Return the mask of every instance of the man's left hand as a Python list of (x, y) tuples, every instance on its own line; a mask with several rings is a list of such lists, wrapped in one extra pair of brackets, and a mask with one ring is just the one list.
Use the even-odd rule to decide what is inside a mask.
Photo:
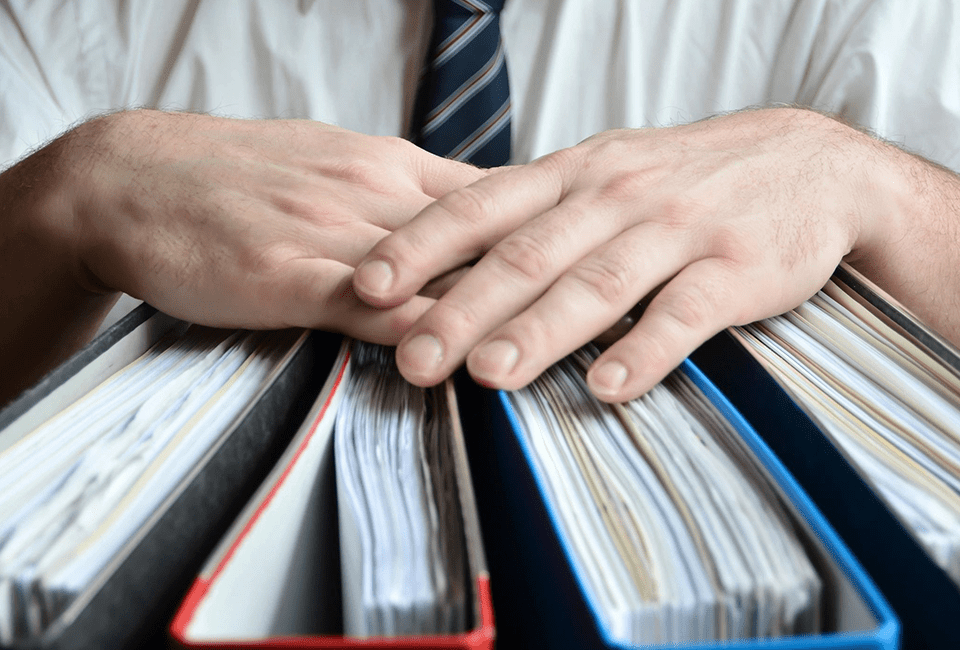
[(746, 323), (790, 310), (819, 290), (845, 255), (899, 229), (877, 185), (884, 180), (877, 160), (887, 145), (816, 112), (786, 108), (742, 112), (674, 128), (609, 131), (520, 167), (506, 168), (438, 199), (410, 222), (376, 244), (354, 275), (354, 287), (361, 299), (377, 307), (393, 307), (411, 298), (429, 279), (481, 257), (474, 267), (414, 324), (398, 346), (397, 361), (402, 374), (417, 385), (433, 385), (452, 373), (465, 360), (472, 377), (491, 387), (514, 389), (528, 384), (548, 366), (603, 332), (658, 286), (663, 285), (633, 329), (601, 355), (588, 374), (589, 387), (604, 401), (625, 401), (646, 392), (706, 339), (727, 326)]

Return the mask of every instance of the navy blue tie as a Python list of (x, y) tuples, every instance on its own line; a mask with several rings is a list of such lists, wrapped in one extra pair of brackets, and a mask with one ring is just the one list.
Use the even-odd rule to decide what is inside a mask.
[(418, 145), (435, 154), (485, 167), (492, 167), (508, 164), (510, 156), (510, 130), (511, 112), (507, 71), (499, 25), (499, 15), (505, 0), (434, 0), (434, 26), (427, 63), (421, 79), (412, 121), (412, 139)]

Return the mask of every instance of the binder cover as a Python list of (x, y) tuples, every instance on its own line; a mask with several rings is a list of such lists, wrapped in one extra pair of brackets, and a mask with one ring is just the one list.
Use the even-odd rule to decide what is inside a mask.
[[(943, 570), (937, 566), (805, 412), (729, 331), (717, 335), (690, 357), (743, 415), (803, 487), (853, 552), (893, 607), (903, 626), (902, 647), (914, 649), (960, 648), (960, 591)], [(955, 349), (851, 269), (841, 266), (834, 277), (855, 291), (887, 317), (897, 328), (928, 348), (954, 370), (960, 370)]]
[[(576, 648), (618, 648), (605, 631), (577, 576), (572, 571), (567, 549), (558, 537), (553, 513), (530, 455), (517, 433), (518, 422), (504, 394), (475, 393), (471, 399), (485, 418), (467, 433), (491, 572), (494, 602), (498, 612), (498, 643), (500, 647)], [(898, 647), (899, 625), (895, 615), (863, 569), (780, 461), (693, 364), (686, 361), (682, 368), (740, 432), (780, 490), (800, 529), (806, 532), (804, 542), (824, 582), (824, 634), (689, 645), (685, 648), (805, 648), (892, 649)], [(471, 390), (467, 380), (463, 380), (461, 394)]]
[(472, 622), (465, 633), (454, 635), (362, 639), (342, 636), (339, 541), (333, 458), (333, 427), (343, 385), (350, 373), (349, 354), (342, 352), (296, 437), (204, 566), (169, 627), (173, 642), (184, 648), (448, 648), (493, 649), (494, 623), (490, 589), (470, 473), (452, 382), (445, 386), (453, 417), (453, 451), (463, 519), (469, 573), (472, 583)]
[[(94, 582), (42, 635), (14, 648), (140, 648), (161, 638), (165, 624), (201, 562), (258, 484), (302, 420), (325, 374), (318, 376), (314, 368), (331, 362), (330, 346), (322, 344), (323, 335), (305, 333), (266, 386), (211, 447), (198, 464)], [(161, 335), (185, 330), (188, 325), (143, 304), (0, 411), (0, 452), (13, 444), (49, 416), (61, 410), (149, 348)]]

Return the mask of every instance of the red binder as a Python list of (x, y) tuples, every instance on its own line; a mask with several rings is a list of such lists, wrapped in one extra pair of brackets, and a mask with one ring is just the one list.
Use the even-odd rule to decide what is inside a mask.
[(489, 582), (468, 463), (452, 383), (446, 387), (453, 418), (453, 453), (463, 516), (469, 575), (471, 579), (472, 625), (462, 634), (388, 638), (351, 638), (338, 633), (341, 625), (340, 578), (333, 458), (333, 426), (342, 388), (350, 371), (349, 351), (345, 345), (310, 413), (278, 463), (206, 563), (182, 603), (168, 630), (174, 642), (184, 648), (447, 648), (492, 649), (495, 636), (494, 619)]

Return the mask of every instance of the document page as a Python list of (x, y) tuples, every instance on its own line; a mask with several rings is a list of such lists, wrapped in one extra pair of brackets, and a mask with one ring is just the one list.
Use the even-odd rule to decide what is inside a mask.
[(670, 644), (786, 635), (818, 631), (821, 583), (777, 497), (744, 446), (736, 443), (738, 434), (684, 374), (674, 373), (643, 397), (622, 405), (602, 404), (590, 394), (583, 377), (598, 351), (590, 346), (561, 361), (526, 388), (508, 394), (550, 505), (588, 597), (613, 640), (625, 644)]
[(261, 333), (193, 328), (178, 338), (166, 338), (69, 407), (0, 454), (0, 643), (11, 644), (42, 633), (100, 574), (249, 403), (300, 336), (300, 332)]
[(873, 313), (844, 285), (831, 281), (821, 292), (790, 313), (736, 329), (737, 335), (815, 420), (940, 567), (960, 586), (960, 384), (948, 366)]
[(337, 480), (345, 634), (356, 637), (449, 634), (465, 632), (468, 597), (464, 533), (451, 449), (451, 417), (442, 388), (422, 389), (406, 382), (394, 365), (392, 349), (354, 341), (351, 353), (351, 372), (335, 422), (334, 453)]

